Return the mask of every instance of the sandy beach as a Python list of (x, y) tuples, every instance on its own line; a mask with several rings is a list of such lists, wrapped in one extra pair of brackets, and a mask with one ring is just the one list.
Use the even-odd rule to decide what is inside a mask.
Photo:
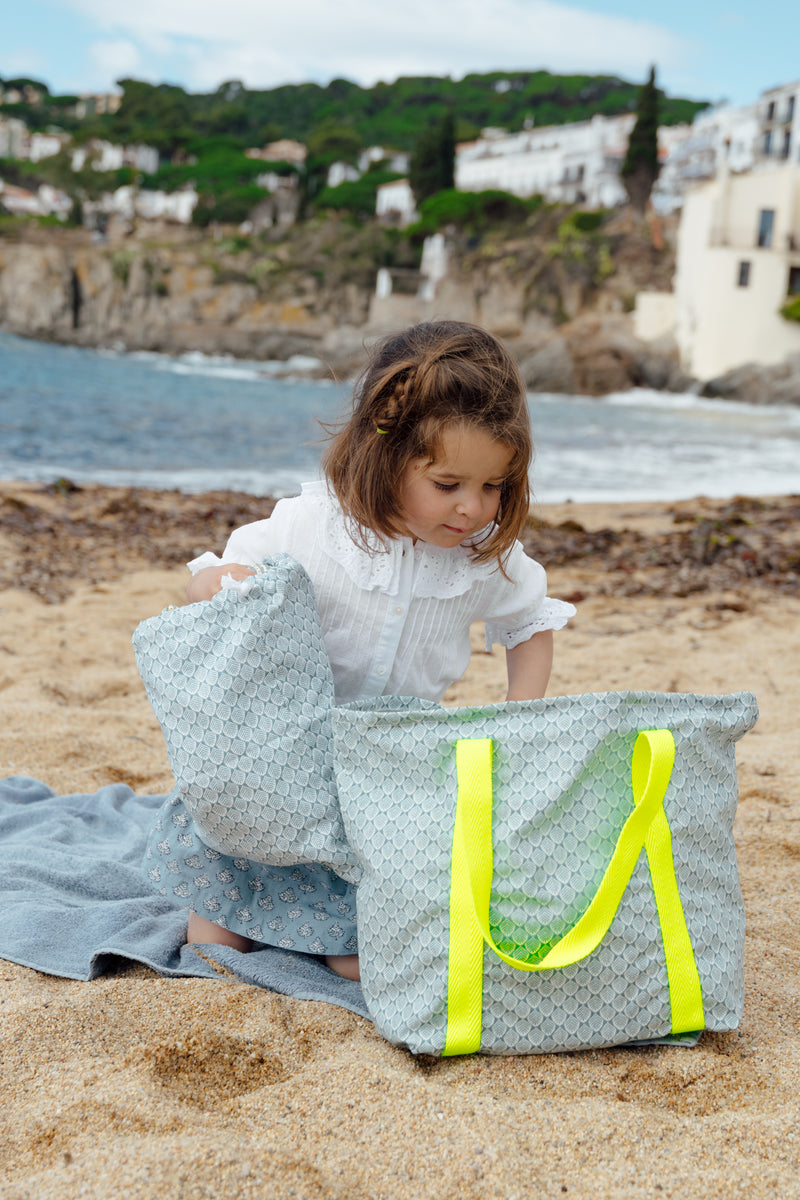
[[(163, 979), (145, 967), (122, 964), (91, 984), (55, 978), (0, 961), (2, 1050), (0, 1194), (9, 1200), (85, 1197), (268, 1197), (275, 1200), (456, 1200), (486, 1198), (800, 1197), (800, 958), (796, 910), (800, 872), (798, 717), (800, 700), (800, 496), (671, 504), (567, 505), (538, 510), (525, 536), (529, 548), (548, 568), (551, 594), (575, 601), (579, 614), (558, 637), (550, 694), (633, 689), (711, 693), (755, 691), (762, 716), (737, 747), (741, 797), (735, 833), (747, 916), (745, 1013), (738, 1032), (704, 1035), (695, 1050), (662, 1047), (509, 1058), (418, 1059), (384, 1041), (367, 1021), (335, 1006), (292, 1000), (227, 980)], [(137, 674), (129, 639), (137, 622), (184, 598), (186, 558), (223, 544), (230, 527), (269, 514), (270, 502), (220, 493), (204, 496), (59, 486), (0, 484), (0, 776), (30, 775), (67, 794), (122, 781), (140, 794), (168, 792), (172, 781), (161, 734)], [(470, 670), (445, 698), (450, 704), (503, 698), (504, 662), (499, 648), (486, 655), (477, 628)]]

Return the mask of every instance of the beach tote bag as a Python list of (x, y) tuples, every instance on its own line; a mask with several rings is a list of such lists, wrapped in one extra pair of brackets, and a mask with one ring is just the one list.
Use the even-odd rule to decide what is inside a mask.
[(318, 864), (353, 884), (361, 874), (344, 835), (333, 770), (331, 720), (334, 685), (311, 583), (304, 569), (287, 554), (277, 554), (265, 560), (245, 589), (225, 588), (210, 600), (170, 609), (141, 623), (132, 637), (137, 664), (151, 704), (162, 729), (176, 785), (165, 806), (164, 827), (173, 830), (192, 823), (204, 846), (237, 859), (277, 865)]
[(421, 701), (387, 698), (335, 709), (333, 719), (337, 784), (346, 832), (364, 872), (357, 896), (361, 984), (375, 1026), (388, 1039), (423, 1054), (543, 1052), (598, 1047), (737, 1027), (742, 1012), (744, 917), (732, 831), (737, 799), (734, 743), (757, 720), (755, 697), (607, 693), (447, 710)]

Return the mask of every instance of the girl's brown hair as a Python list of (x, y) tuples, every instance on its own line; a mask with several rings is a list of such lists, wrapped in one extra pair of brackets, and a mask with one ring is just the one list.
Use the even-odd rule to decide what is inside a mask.
[(385, 540), (402, 534), (399, 491), (409, 463), (422, 457), (434, 462), (444, 429), (457, 425), (480, 430), (512, 449), (512, 457), (503, 486), (495, 525), (474, 549), (473, 559), (482, 563), (496, 558), (501, 568), (528, 514), (530, 503), (528, 472), (533, 449), (524, 385), (512, 357), (496, 338), (478, 326), (452, 321), (437, 321), (415, 325), (376, 344), (355, 390), (352, 414), (330, 443), (322, 461), (325, 474), (360, 543), (367, 548), (371, 532)]

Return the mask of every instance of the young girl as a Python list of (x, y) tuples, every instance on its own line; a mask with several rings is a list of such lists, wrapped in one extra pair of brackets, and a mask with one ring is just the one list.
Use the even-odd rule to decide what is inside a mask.
[[(483, 329), (456, 322), (442, 321), (418, 325), (379, 343), (357, 387), (352, 414), (329, 445), (323, 461), (327, 483), (305, 484), (299, 497), (279, 501), (271, 517), (233, 531), (221, 559), (208, 553), (190, 564), (189, 602), (208, 600), (221, 588), (224, 575), (243, 581), (266, 556), (283, 550), (302, 564), (312, 581), (335, 683), (337, 703), (385, 694), (412, 695), (437, 701), (466, 668), (470, 655), (469, 628), (476, 619), (485, 621), (487, 649), (497, 641), (506, 647), (509, 701), (543, 697), (552, 667), (552, 635), (575, 611), (571, 605), (546, 598), (545, 570), (525, 554), (517, 538), (530, 507), (528, 476), (532, 450), (525, 391), (516, 366), (503, 346)], [(253, 942), (238, 932), (230, 912), (210, 920), (192, 911), (188, 933), (189, 942), (221, 942), (247, 951)], [(329, 967), (358, 979), (357, 955), (325, 954)], [(340, 903), (350, 884), (328, 894)]]

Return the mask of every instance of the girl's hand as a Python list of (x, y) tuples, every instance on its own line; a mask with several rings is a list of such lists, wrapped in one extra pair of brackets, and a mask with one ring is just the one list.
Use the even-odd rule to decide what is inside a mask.
[(205, 568), (196, 573), (191, 579), (187, 587), (187, 603), (209, 600), (221, 590), (221, 581), (224, 576), (229, 575), (237, 581), (242, 581), (255, 573), (252, 569), (242, 564), (232, 563), (226, 563)]

